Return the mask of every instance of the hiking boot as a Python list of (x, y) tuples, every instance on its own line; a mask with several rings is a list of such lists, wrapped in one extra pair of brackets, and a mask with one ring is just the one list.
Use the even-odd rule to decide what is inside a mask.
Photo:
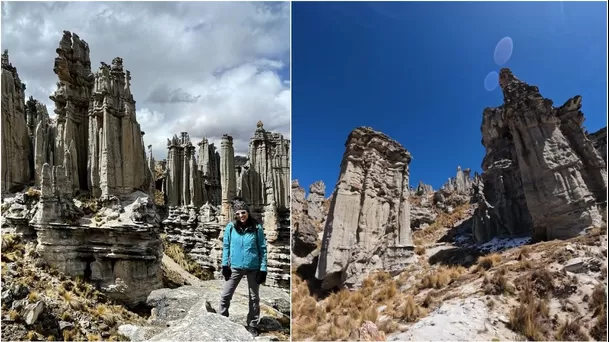
[(259, 332), (257, 328), (249, 326), (246, 326), (246, 329), (253, 337), (257, 337), (259, 334)]

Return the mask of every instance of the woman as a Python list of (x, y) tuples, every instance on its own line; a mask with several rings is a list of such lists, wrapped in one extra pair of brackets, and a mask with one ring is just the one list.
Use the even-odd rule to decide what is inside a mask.
[(240, 198), (234, 198), (233, 203), (233, 210), (235, 214), (235, 220), (228, 223), (225, 229), (223, 239), (222, 266), (222, 274), (226, 280), (221, 295), (219, 310), (219, 314), (229, 317), (230, 302), (239, 283), (243, 277), (247, 277), (249, 293), (249, 309), (246, 326), (251, 333), (256, 334), (256, 329), (260, 319), (259, 292), (259, 285), (265, 282), (267, 273), (267, 252), (265, 235), (262, 225), (250, 216), (250, 212), (245, 202)]

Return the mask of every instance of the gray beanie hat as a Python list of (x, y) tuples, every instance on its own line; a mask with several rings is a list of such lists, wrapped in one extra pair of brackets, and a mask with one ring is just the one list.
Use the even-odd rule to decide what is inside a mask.
[(249, 212), (249, 209), (247, 205), (244, 201), (238, 199), (233, 201), (233, 211), (235, 212), (243, 210)]

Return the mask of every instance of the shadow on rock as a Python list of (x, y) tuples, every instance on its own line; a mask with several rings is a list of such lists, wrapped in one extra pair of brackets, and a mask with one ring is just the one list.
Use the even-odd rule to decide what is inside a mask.
[(476, 263), (478, 257), (482, 255), (482, 253), (475, 249), (471, 248), (456, 247), (439, 251), (435, 254), (429, 258), (429, 263), (433, 265), (438, 264), (448, 266), (458, 266), (469, 267)]

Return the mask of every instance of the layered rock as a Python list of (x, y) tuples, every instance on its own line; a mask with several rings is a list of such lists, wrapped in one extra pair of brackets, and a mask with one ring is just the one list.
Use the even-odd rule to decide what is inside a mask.
[[(79, 276), (86, 280), (94, 283), (109, 296), (126, 304), (132, 306), (145, 302), (147, 296), (152, 290), (162, 287), (160, 268), (162, 253), (160, 234), (159, 219), (151, 199), (145, 193), (137, 192), (126, 197), (122, 202), (116, 199), (104, 204), (103, 208), (93, 217), (85, 216), (81, 202), (72, 198), (72, 185), (68, 167), (51, 165), (44, 163), (41, 174), (41, 189), (40, 200), (29, 224), (35, 228), (38, 239), (37, 250), (47, 263), (70, 276)], [(63, 162), (70, 166), (71, 158), (70, 151), (66, 151)]]
[(554, 108), (551, 100), (542, 97), (537, 87), (529, 85), (515, 78), (509, 69), (501, 69), (500, 82), (504, 95), (504, 104), (497, 108), (485, 108), (482, 127), (483, 143), (487, 151), (482, 167), (483, 171), (481, 182), (475, 186), (475, 197), (478, 202), (473, 228), (474, 237), (481, 243), (499, 234), (524, 235), (533, 233), (537, 238), (549, 239), (573, 237), (588, 227), (602, 225), (604, 217), (599, 213), (598, 204), (606, 202), (606, 165), (590, 141), (586, 137), (582, 128), (581, 97), (577, 96), (569, 100), (562, 107)]
[(167, 186), (167, 204), (170, 206), (201, 206), (206, 200), (205, 188), (202, 184), (201, 173), (197, 164), (195, 153), (195, 146), (192, 145), (188, 133), (182, 132), (180, 138), (176, 134), (171, 140), (167, 139), (168, 157), (168, 163), (167, 167), (168, 171)]
[(473, 185), (478, 175), (471, 176), (471, 170), (468, 168), (463, 170), (458, 165), (455, 177), (451, 177), (440, 189), (433, 194), (433, 203), (439, 208), (447, 212), (451, 212), (456, 207), (469, 202), (473, 193)]
[(89, 189), (89, 181), (87, 176), (89, 152), (89, 109), (95, 78), (91, 71), (91, 65), (89, 57), (89, 47), (87, 43), (79, 38), (80, 37), (65, 30), (58, 47), (53, 70), (58, 77), (57, 88), (49, 98), (55, 102), (56, 126), (55, 154), (53, 161), (54, 165), (64, 165), (63, 157), (65, 151), (70, 150), (72, 158), (72, 165), (67, 165), (74, 189)]
[(322, 288), (329, 289), (343, 284), (349, 286), (359, 284), (363, 279), (364, 274), (376, 269), (383, 269), (390, 272), (398, 271), (411, 254), (412, 242), (410, 225), (409, 190), (409, 164), (411, 160), (411, 154), (397, 142), (385, 135), (366, 127), (360, 127), (352, 131), (347, 140), (340, 173), (326, 222), (316, 275), (322, 282)]
[(309, 203), (305, 197), (305, 191), (299, 184), (297, 180), (293, 180), (291, 186), (291, 210), (292, 232), (292, 253), (298, 257), (304, 257), (317, 248), (317, 242), (318, 238), (316, 229), (309, 214)]
[(112, 66), (102, 62), (99, 71), (95, 74), (89, 112), (89, 126), (88, 133), (90, 137), (88, 147), (90, 187), (94, 196), (100, 196), (106, 198), (113, 196), (124, 196), (136, 190), (148, 191), (151, 178), (151, 173), (146, 161), (142, 131), (136, 117), (135, 102), (130, 90), (130, 72), (123, 70), (123, 59), (118, 57), (113, 59)]
[[(143, 134), (135, 117), (135, 103), (129, 89), (129, 72), (123, 71), (122, 59), (115, 58), (111, 66), (104, 63), (95, 75), (91, 73), (88, 44), (74, 34), (64, 30), (53, 69), (59, 79), (56, 90), (50, 97), (55, 103), (56, 119), (50, 119), (45, 107), (31, 97), (25, 104), (23, 97), (23, 88), (8, 60), (8, 56), (3, 56), (3, 100), (3, 139), (7, 138), (11, 143), (2, 143), (2, 156), (24, 156), (24, 162), (10, 161), (11, 167), (5, 169), (12, 172), (23, 164), (26, 168), (18, 172), (23, 178), (32, 177), (39, 189), (31, 188), (24, 194), (18, 194), (9, 209), (12, 217), (5, 221), (11, 226), (26, 226), (38, 239), (37, 249), (46, 262), (70, 276), (80, 276), (95, 283), (110, 296), (129, 305), (141, 303), (152, 290), (162, 286), (160, 268), (162, 249), (160, 237), (160, 220), (152, 199), (144, 192), (149, 190), (151, 178), (144, 151)], [(15, 130), (12, 123), (4, 124), (5, 118), (13, 120), (8, 113), (19, 112), (20, 131)], [(16, 142), (20, 142), (23, 136), (25, 155), (11, 147)], [(14, 83), (19, 83), (19, 94), (7, 96), (16, 91)], [(15, 183), (10, 173), (2, 179)], [(10, 75), (10, 82), (4, 80)]]
[(221, 205), (221, 195), (220, 162), (220, 156), (213, 143), (209, 143), (208, 139), (204, 138), (201, 142), (198, 143), (199, 147), (199, 153), (198, 157), (199, 165), (199, 169), (202, 173), (202, 181), (204, 185), (204, 191), (207, 195), (207, 200), (213, 205)]
[(607, 126), (595, 132), (587, 135), (589, 139), (597, 150), (605, 162), (607, 164)]
[(415, 190), (414, 190), (416, 195), (419, 196), (425, 196), (434, 193), (433, 188), (431, 185), (423, 183), (423, 181), (420, 181)]
[(221, 141), (220, 164), (221, 188), (221, 209), (222, 223), (224, 224), (228, 223), (233, 216), (231, 200), (236, 196), (236, 174), (234, 160), (234, 155), (233, 138), (227, 134), (223, 134)]
[(30, 165), (31, 151), (26, 118), (25, 99), (25, 84), (22, 83), (15, 67), (13, 67), (9, 60), (8, 51), (5, 50), (1, 58), (2, 107), (1, 162), (0, 169), (2, 170), (1, 181), (1, 190), (3, 193), (8, 191), (13, 192), (24, 188), (29, 183), (31, 176)]
[[(241, 164), (237, 167), (237, 159), (234, 154), (233, 138), (226, 134), (222, 137), (220, 153), (216, 152), (214, 146), (205, 139), (199, 144), (199, 160), (194, 172), (190, 169), (186, 178), (184, 170), (186, 152), (181, 153), (192, 145), (184, 132), (182, 141), (176, 138), (170, 144), (170, 152), (164, 175), (169, 205), (169, 216), (162, 223), (170, 241), (180, 243), (186, 252), (196, 260), (203, 267), (213, 272), (219, 272), (221, 259), (221, 241), (225, 226), (233, 218), (232, 201), (235, 196), (241, 196), (249, 204), (252, 216), (262, 222), (267, 240), (268, 270), (267, 285), (289, 288), (290, 271), (290, 220), (288, 208), (277, 205), (274, 188), (267, 189), (263, 182), (264, 178), (259, 178), (260, 183), (255, 185), (259, 189), (265, 189), (269, 194), (270, 203), (256, 201), (249, 197), (250, 172), (257, 174), (251, 166), (251, 157), (239, 159)], [(174, 201), (179, 191), (171, 186), (179, 179), (182, 189), (185, 183), (190, 184), (190, 196), (198, 189), (203, 192), (203, 205), (196, 201)], [(269, 158), (268, 163), (272, 166), (281, 165), (281, 155), (275, 160)], [(196, 174), (202, 180), (196, 188), (191, 188)], [(281, 168), (270, 175), (277, 177), (277, 171), (286, 172)], [(275, 186), (281, 183), (271, 180), (270, 185)], [(251, 144), (258, 144), (258, 139), (253, 139)], [(274, 134), (265, 132), (267, 136), (274, 137)], [(189, 157), (192, 162), (196, 163), (195, 159)]]
[(307, 214), (309, 218), (319, 225), (323, 224), (325, 221), (327, 213), (324, 209), (325, 195), (326, 190), (325, 185), (323, 181), (318, 181), (310, 185), (309, 190), (309, 194), (307, 198)]
[(46, 107), (31, 97), (26, 103), (27, 113), (28, 129), (30, 136), (32, 156), (31, 160), (30, 169), (33, 170), (34, 178), (36, 184), (40, 184), (41, 178), (42, 166), (46, 163), (53, 165), (55, 148), (54, 142), (56, 138), (56, 126), (49, 116)]
[(285, 139), (280, 133), (268, 132), (263, 128), (263, 122), (258, 122), (257, 128), (253, 137), (249, 145), (248, 160), (241, 175), (239, 182), (240, 193), (241, 197), (249, 199), (251, 205), (255, 207), (262, 207), (274, 203), (277, 208), (288, 208), (290, 187), (289, 150), (289, 140)]

